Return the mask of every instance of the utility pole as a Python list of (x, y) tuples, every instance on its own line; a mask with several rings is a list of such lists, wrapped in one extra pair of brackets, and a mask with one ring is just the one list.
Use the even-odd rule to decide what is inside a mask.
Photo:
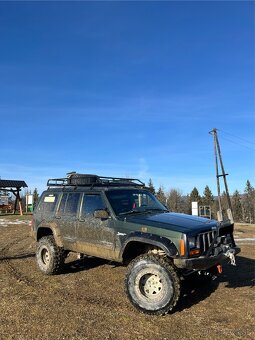
[[(224, 182), (225, 190), (227, 197), (228, 206), (227, 211), (227, 216), (229, 220), (233, 223), (233, 219), (232, 208), (230, 197), (228, 189), (227, 181), (226, 176), (229, 175), (225, 173), (223, 162), (221, 154), (220, 146), (217, 134), (217, 130), (215, 127), (213, 130), (209, 132), (209, 133), (213, 135), (214, 141), (214, 150), (216, 169), (216, 176), (217, 184), (218, 198), (219, 210), (217, 214), (219, 216), (217, 216), (219, 221), (223, 221), (224, 217), (223, 215), (221, 199), (220, 182), (220, 177), (223, 177)], [(219, 174), (219, 166), (218, 159), (219, 159), (221, 167), (221, 174)]]

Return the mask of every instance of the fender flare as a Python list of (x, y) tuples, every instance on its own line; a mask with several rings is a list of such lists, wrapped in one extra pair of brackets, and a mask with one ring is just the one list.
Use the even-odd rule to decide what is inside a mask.
[(56, 224), (54, 223), (51, 223), (47, 224), (43, 224), (39, 226), (38, 227), (36, 233), (36, 239), (38, 242), (38, 234), (41, 228), (42, 229), (46, 229), (51, 230), (51, 231), (53, 235), (57, 246), (59, 247), (63, 247), (63, 243), (61, 237), (60, 231)]
[(160, 248), (165, 252), (167, 256), (172, 257), (176, 257), (177, 254), (178, 256), (178, 251), (174, 243), (169, 239), (168, 238), (152, 234), (141, 232), (136, 231), (129, 234), (122, 246), (121, 253), (121, 258), (123, 258), (123, 255), (128, 245), (132, 242), (138, 242), (146, 244), (153, 245)]

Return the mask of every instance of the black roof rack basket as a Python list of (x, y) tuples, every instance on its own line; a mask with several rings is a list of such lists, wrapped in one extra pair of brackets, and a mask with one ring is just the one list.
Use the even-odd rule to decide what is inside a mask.
[(131, 178), (127, 178), (105, 177), (101, 176), (86, 174), (80, 174), (73, 172), (72, 173), (68, 173), (66, 178), (61, 178), (49, 179), (47, 182), (47, 186), (51, 187), (55, 187), (57, 186), (61, 187), (66, 186), (88, 186), (92, 187), (97, 186), (134, 186), (143, 187), (146, 185), (138, 179)]

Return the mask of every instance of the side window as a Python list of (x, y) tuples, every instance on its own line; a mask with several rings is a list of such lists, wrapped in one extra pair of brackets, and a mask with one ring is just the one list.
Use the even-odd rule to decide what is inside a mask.
[(79, 201), (80, 195), (80, 193), (69, 193), (68, 196), (66, 203), (65, 212), (65, 214), (70, 215), (76, 215)]
[(82, 209), (81, 214), (83, 216), (89, 215), (93, 215), (94, 211), (96, 210), (105, 209), (105, 206), (101, 196), (98, 194), (84, 194)]
[(64, 215), (75, 216), (77, 212), (79, 200), (80, 198), (80, 193), (64, 193), (61, 200), (58, 211), (59, 216), (60, 215)]
[(61, 200), (58, 211), (59, 212), (57, 213), (62, 215), (64, 213), (66, 202), (68, 195), (66, 192), (64, 195), (63, 193)]
[(45, 194), (42, 198), (38, 206), (38, 211), (45, 213), (52, 213), (54, 210), (55, 209), (59, 194), (53, 194), (45, 193)]

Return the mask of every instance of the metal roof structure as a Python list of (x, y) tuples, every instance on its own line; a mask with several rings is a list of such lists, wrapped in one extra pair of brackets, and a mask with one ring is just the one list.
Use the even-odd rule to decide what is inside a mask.
[(28, 187), (25, 181), (19, 180), (4, 180), (0, 179), (0, 191), (6, 192), (10, 192), (16, 197), (14, 207), (14, 215), (16, 212), (18, 203), (19, 207), (20, 215), (23, 215), (22, 208), (20, 193), (22, 187), (23, 188)]
[(25, 181), (19, 180), (1, 180), (0, 178), (0, 189), (3, 188), (21, 188), (28, 187)]
[(73, 173), (66, 178), (62, 178), (50, 179), (47, 182), (47, 186), (51, 187), (62, 186), (60, 187), (69, 186), (82, 186), (97, 187), (124, 186), (128, 186), (143, 187), (146, 185), (138, 179), (130, 178), (103, 177), (103, 176), (84, 174)]

